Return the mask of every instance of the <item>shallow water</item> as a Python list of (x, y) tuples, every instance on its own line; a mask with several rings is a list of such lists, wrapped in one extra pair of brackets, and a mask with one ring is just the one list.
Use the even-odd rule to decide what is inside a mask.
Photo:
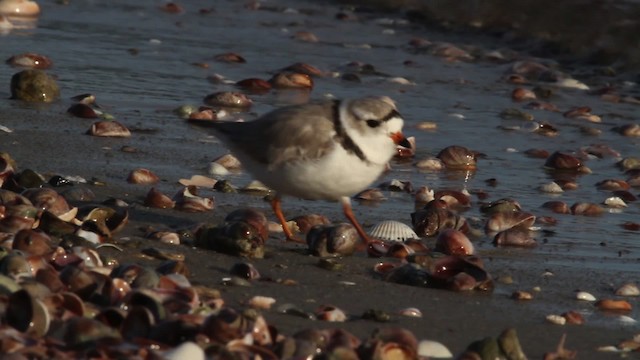
[[(366, 95), (388, 95), (395, 99), (406, 121), (405, 135), (417, 137), (417, 159), (436, 154), (443, 148), (456, 143), (485, 154), (473, 175), (420, 171), (407, 162), (393, 164), (393, 170), (379, 181), (395, 178), (410, 180), (415, 188), (425, 185), (435, 189), (486, 190), (490, 201), (509, 196), (518, 200), (526, 211), (558, 218), (557, 226), (543, 228), (554, 231), (553, 236), (537, 235), (540, 244), (535, 250), (494, 250), (488, 237), (478, 240), (482, 251), (517, 262), (519, 257), (540, 257), (540, 261), (573, 267), (639, 273), (640, 246), (637, 232), (623, 230), (619, 224), (640, 219), (637, 202), (620, 211), (611, 211), (598, 217), (554, 215), (539, 206), (546, 201), (556, 199), (572, 204), (579, 201), (602, 202), (608, 195), (594, 187), (599, 180), (625, 177), (615, 165), (618, 158), (589, 159), (586, 164), (594, 173), (578, 177), (579, 189), (558, 195), (542, 194), (536, 187), (553, 179), (543, 168), (544, 160), (525, 157), (521, 151), (532, 148), (570, 152), (592, 144), (608, 144), (624, 157), (638, 155), (639, 141), (608, 130), (613, 126), (638, 121), (638, 105), (608, 103), (582, 90), (557, 88), (551, 101), (563, 111), (586, 104), (604, 118), (602, 124), (589, 124), (563, 118), (561, 113), (527, 110), (540, 120), (549, 122), (561, 130), (558, 137), (546, 137), (523, 131), (499, 130), (500, 125), (522, 125), (520, 121), (504, 121), (498, 115), (503, 109), (524, 107), (509, 98), (513, 86), (502, 79), (509, 65), (482, 60), (472, 62), (448, 61), (434, 55), (409, 53), (407, 42), (415, 36), (490, 50), (502, 48), (490, 38), (432, 32), (404, 23), (385, 26), (378, 24), (379, 14), (358, 14), (361, 21), (336, 21), (336, 7), (296, 2), (269, 2), (271, 10), (249, 11), (238, 1), (215, 2), (213, 13), (201, 14), (197, 10), (211, 6), (206, 2), (189, 2), (183, 15), (160, 12), (157, 2), (111, 2), (73, 1), (68, 6), (45, 1), (35, 28), (16, 29), (0, 36), (0, 57), (4, 59), (23, 52), (36, 52), (49, 56), (55, 63), (50, 73), (57, 75), (63, 99), (50, 105), (30, 105), (8, 100), (10, 76), (19, 70), (3, 65), (0, 74), (0, 97), (0, 125), (9, 125), (1, 109), (14, 108), (34, 117), (29, 121), (10, 122), (14, 131), (48, 131), (53, 139), (58, 134), (77, 133), (80, 152), (73, 159), (61, 158), (53, 145), (46, 160), (33, 153), (33, 162), (21, 158), (20, 164), (41, 171), (100, 178), (112, 182), (124, 182), (128, 171), (138, 167), (149, 168), (165, 180), (161, 185), (170, 193), (178, 189), (177, 179), (205, 173), (209, 160), (226, 152), (215, 139), (173, 115), (172, 109), (187, 103), (200, 104), (205, 94), (234, 88), (230, 85), (212, 84), (206, 77), (216, 73), (234, 81), (250, 77), (268, 78), (276, 70), (300, 61), (340, 74), (350, 60), (373, 64), (379, 72), (409, 79), (413, 85), (391, 84), (385, 76), (362, 76), (362, 83), (347, 83), (336, 77), (318, 78), (311, 94), (293, 94), (294, 98), (352, 97)], [(82, 134), (91, 122), (65, 115), (71, 96), (83, 93), (95, 93), (101, 107), (135, 131), (131, 139), (94, 139)], [(409, 222), (414, 203), (410, 194), (388, 194), (388, 200), (378, 205), (355, 205), (356, 214), (367, 225), (389, 218)], [(254, 104), (250, 113), (238, 115), (248, 120), (292, 99), (292, 94), (253, 95)], [(341, 220), (337, 204), (286, 199), (285, 208), (290, 214), (301, 210), (334, 214), (335, 220)], [(635, 84), (591, 76), (580, 79), (595, 89), (611, 82), (630, 94), (639, 94)], [(246, 58), (247, 64), (226, 64), (213, 61), (215, 54), (234, 51)], [(241, 202), (261, 204), (259, 198), (216, 194), (217, 203), (231, 205)], [(298, 30), (310, 30), (320, 38), (320, 43), (303, 43), (290, 38)], [(424, 120), (437, 123), (437, 131), (418, 131), (416, 125)], [(579, 131), (581, 125), (602, 129), (600, 136), (587, 136)], [(246, 173), (229, 177), (234, 184), (242, 185), (251, 180)], [(0, 143), (11, 154), (11, 135), (2, 133)], [(125, 144), (138, 148), (138, 154), (126, 154), (117, 150)], [(472, 208), (464, 216), (480, 219), (476, 197)], [(489, 187), (484, 180), (497, 178), (497, 187)], [(416, 66), (403, 66), (405, 60), (413, 60)], [(591, 73), (590, 68), (577, 69), (577, 73)], [(209, 63), (207, 70), (192, 63)]]

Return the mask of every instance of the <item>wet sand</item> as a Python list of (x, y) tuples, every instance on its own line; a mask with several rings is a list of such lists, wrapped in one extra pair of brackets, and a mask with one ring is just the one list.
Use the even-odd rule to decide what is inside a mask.
[[(84, 135), (91, 121), (71, 117), (64, 112), (70, 103), (67, 99), (87, 88), (88, 81), (81, 72), (65, 73), (63, 64), (57, 67), (63, 89), (63, 99), (52, 105), (31, 105), (5, 99), (1, 100), (0, 124), (11, 129), (11, 133), (0, 133), (0, 150), (9, 153), (17, 162), (20, 169), (32, 169), (46, 176), (58, 174), (78, 176), (105, 182), (104, 186), (86, 185), (96, 194), (95, 203), (116, 197), (129, 203), (130, 223), (112, 240), (127, 251), (104, 248), (100, 254), (118, 258), (121, 263), (132, 262), (153, 267), (161, 261), (142, 256), (139, 250), (150, 247), (184, 254), (192, 283), (219, 289), (227, 305), (240, 308), (254, 295), (272, 296), (277, 301), (273, 309), (264, 311), (264, 316), (280, 333), (290, 335), (301, 329), (343, 327), (362, 339), (371, 335), (377, 327), (398, 326), (411, 330), (418, 338), (439, 341), (458, 355), (472, 342), (490, 336), (497, 337), (505, 328), (515, 328), (525, 353), (534, 360), (553, 350), (563, 334), (567, 334), (566, 348), (578, 351), (579, 359), (617, 358), (621, 355), (596, 352), (597, 347), (617, 344), (639, 332), (638, 325), (621, 323), (618, 314), (609, 314), (596, 310), (592, 304), (575, 300), (575, 290), (589, 291), (599, 298), (613, 297), (613, 289), (624, 281), (637, 281), (638, 246), (616, 244), (609, 238), (600, 241), (613, 245), (599, 247), (597, 240), (564, 243), (551, 235), (541, 250), (493, 248), (488, 237), (476, 240), (488, 271), (497, 281), (493, 293), (459, 293), (443, 290), (419, 288), (383, 282), (371, 270), (380, 259), (368, 258), (363, 254), (337, 259), (344, 267), (338, 271), (328, 271), (317, 266), (319, 259), (306, 254), (304, 246), (284, 243), (280, 234), (273, 234), (267, 244), (268, 252), (265, 259), (250, 259), (265, 279), (246, 287), (221, 285), (232, 265), (242, 259), (184, 245), (166, 245), (144, 238), (144, 229), (151, 227), (178, 230), (192, 227), (202, 222), (218, 224), (231, 210), (248, 206), (260, 209), (273, 219), (269, 206), (258, 196), (219, 193), (203, 188), (202, 195), (215, 197), (216, 207), (212, 212), (197, 214), (147, 208), (141, 204), (150, 187), (127, 184), (126, 175), (136, 167), (150, 167), (162, 180), (156, 187), (171, 195), (179, 189), (178, 179), (205, 173), (209, 160), (226, 151), (205, 132), (186, 124), (170, 112), (175, 105), (199, 100), (211, 85), (181, 88), (180, 81), (166, 91), (167, 103), (153, 97), (154, 89), (136, 82), (140, 90), (123, 87), (122, 91), (149, 95), (139, 101), (118, 99), (118, 89), (103, 87), (109, 111), (121, 117), (134, 133), (131, 139), (103, 139)], [(440, 99), (453, 94), (434, 94), (434, 103), (423, 104), (424, 94), (394, 87), (391, 91), (405, 101), (400, 103), (415, 120), (439, 118), (440, 137), (411, 130), (418, 138), (419, 155), (425, 155), (451, 143), (465, 142), (465, 135), (454, 131), (461, 125), (452, 124), (439, 110), (423, 111), (426, 106), (438, 109)], [(501, 72), (492, 65), (463, 65), (444, 69), (465, 78), (475, 76), (473, 87), (460, 87), (453, 97), (465, 101), (478, 112), (487, 111), (480, 106), (488, 99), (492, 99), (491, 110), (510, 103), (506, 90), (493, 87)], [(356, 214), (367, 226), (390, 216), (406, 221), (413, 205), (411, 198), (390, 195), (389, 203), (371, 207), (360, 203), (354, 207)], [(335, 324), (278, 313), (277, 306), (288, 303), (311, 312), (320, 305), (329, 304), (340, 307), (352, 317), (346, 323)], [(286, 214), (322, 213), (335, 221), (344, 221), (338, 204), (287, 199), (284, 204)], [(394, 315), (386, 324), (359, 318), (368, 309), (382, 310), (392, 314), (405, 307), (417, 307), (423, 312), (423, 318), (411, 318)], [(562, 313), (570, 310), (580, 311), (585, 317), (587, 324), (558, 326), (545, 322), (545, 315)], [(318, 94), (331, 92), (340, 96), (363, 91), (342, 83), (338, 86), (330, 80), (318, 80)], [(454, 76), (448, 73), (428, 72), (429, 64), (419, 71), (430, 79), (429, 86), (451, 75), (442, 87), (450, 91)], [(530, 290), (540, 288), (531, 301), (516, 301), (509, 298), (515, 290)], [(332, 8), (313, 24), (327, 37), (341, 38), (322, 26), (336, 9)], [(259, 114), (273, 106), (274, 98), (259, 98), (252, 112)], [(409, 163), (393, 163), (396, 171), (385, 178), (416, 172)], [(565, 104), (584, 101), (585, 95), (569, 92), (559, 100)], [(258, 68), (273, 68), (273, 62), (286, 66), (285, 55), (279, 54)], [(475, 149), (490, 153), (503, 145), (486, 144), (475, 140)], [(495, 164), (511, 164), (502, 154), (487, 161), (484, 170)], [(484, 98), (466, 98), (470, 93), (488, 88)], [(637, 299), (632, 298), (633, 311), (624, 315), (638, 319)], [(215, 64), (216, 69), (233, 74), (238, 69)], [(248, 180), (245, 173), (230, 178), (238, 184)], [(437, 178), (445, 184), (460, 183), (441, 179), (447, 176), (430, 174), (426, 178)], [(637, 105), (625, 105), (622, 112), (637, 113)], [(625, 146), (625, 155), (631, 155), (636, 145), (628, 142)], [(198, 59), (196, 55), (187, 55), (180, 67)], [(523, 193), (525, 203), (535, 203), (535, 195)], [(475, 184), (495, 174), (489, 171), (480, 175)], [(617, 221), (608, 220), (598, 225), (614, 227)], [(126, 145), (135, 147), (135, 152), (120, 151)], [(509, 284), (500, 281), (509, 276), (515, 281)], [(285, 285), (282, 280), (294, 280), (296, 285)], [(270, 11), (265, 13), (266, 21), (272, 21)], [(331, 51), (345, 48), (328, 45)], [(375, 84), (378, 93), (386, 86)], [(619, 257), (618, 252), (626, 249), (630, 251)], [(500, 180), (516, 180), (513, 175)], [(419, 29), (412, 29), (413, 34), (421, 34)], [(6, 66), (4, 73), (13, 72)]]

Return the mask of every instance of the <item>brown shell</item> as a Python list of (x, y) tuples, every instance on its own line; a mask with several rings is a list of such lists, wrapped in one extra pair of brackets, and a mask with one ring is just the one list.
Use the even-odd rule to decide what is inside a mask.
[(453, 145), (445, 148), (438, 153), (437, 158), (441, 160), (445, 165), (448, 169), (459, 170), (475, 170), (477, 166), (477, 154), (473, 151), (461, 146)]

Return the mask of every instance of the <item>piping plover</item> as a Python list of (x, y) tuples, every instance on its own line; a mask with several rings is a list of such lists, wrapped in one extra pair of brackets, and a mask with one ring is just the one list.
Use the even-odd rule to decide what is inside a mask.
[(305, 199), (341, 201), (346, 217), (355, 227), (363, 241), (369, 243), (369, 237), (356, 220), (351, 207), (350, 196), (364, 189), (379, 177), (397, 150), (397, 145), (411, 147), (402, 133), (403, 120), (389, 97), (367, 97), (351, 100), (332, 100), (280, 108), (268, 113), (251, 122), (208, 122), (219, 139), (225, 143), (254, 177), (276, 192), (271, 204), (288, 240), (300, 242), (289, 229), (281, 209), (281, 195), (289, 195)]

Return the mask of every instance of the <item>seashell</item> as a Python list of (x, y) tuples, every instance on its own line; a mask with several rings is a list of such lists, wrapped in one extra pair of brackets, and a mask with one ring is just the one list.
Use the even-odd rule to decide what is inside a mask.
[(160, 10), (170, 14), (180, 14), (185, 12), (184, 8), (180, 5), (171, 1), (160, 6)]
[(442, 160), (438, 159), (439, 158), (429, 157), (431, 158), (422, 159), (415, 163), (415, 166), (419, 169), (424, 170), (439, 171), (445, 168), (446, 167)]
[(244, 109), (248, 108), (252, 106), (252, 100), (244, 94), (236, 92), (218, 92), (207, 95), (204, 99), (204, 102), (209, 105), (216, 106), (231, 108)]
[(234, 264), (230, 270), (230, 274), (247, 280), (257, 280), (261, 278), (260, 274), (253, 264), (244, 262)]
[(173, 199), (175, 202), (175, 207), (176, 209), (188, 212), (203, 212), (212, 210), (214, 207), (214, 198), (204, 198), (197, 195), (197, 190), (195, 186), (187, 186), (174, 195)]
[(22, 251), (27, 254), (39, 256), (51, 253), (55, 248), (54, 243), (49, 235), (42, 231), (29, 229), (24, 229), (19, 231), (15, 234), (12, 246), (13, 249)]
[(410, 146), (406, 147), (401, 145), (397, 145), (397, 151), (395, 155), (395, 158), (401, 159), (406, 158), (410, 158), (414, 156), (415, 155), (416, 147), (416, 141), (415, 137), (412, 136), (407, 138), (407, 142), (408, 142)]
[(571, 205), (571, 213), (574, 215), (592, 216), (596, 216), (601, 215), (605, 210), (600, 206), (598, 204), (585, 202), (579, 202)]
[(342, 223), (334, 225), (315, 225), (307, 234), (306, 241), (310, 251), (313, 255), (322, 257), (351, 255), (355, 252), (356, 246), (360, 239), (354, 226), (348, 223)]
[[(53, 63), (49, 58), (43, 55), (38, 54), (34, 53), (25, 53), (23, 54), (15, 55), (6, 60), (6, 63), (12, 66), (18, 67), (40, 69), (47, 69), (51, 67)], [(2, 8), (4, 3), (7, 3), (11, 1), (0, 1), (0, 14), (3, 14)]]
[(472, 255), (474, 252), (474, 246), (465, 234), (459, 230), (451, 229), (442, 230), (436, 239), (435, 250), (448, 255)]
[(501, 212), (492, 214), (485, 224), (485, 232), (489, 233), (498, 232), (514, 228), (518, 228), (529, 229), (534, 223), (536, 218), (533, 214), (526, 212), (519, 211), (517, 212)]
[(579, 291), (577, 292), (576, 293), (576, 299), (584, 301), (594, 302), (596, 299), (593, 295), (587, 292), (583, 291)]
[(246, 59), (240, 55), (236, 53), (232, 52), (227, 52), (229, 53), (224, 53), (214, 56), (214, 60), (221, 62), (230, 63), (246, 63)]
[(537, 246), (537, 242), (532, 236), (530, 231), (526, 229), (516, 228), (511, 228), (506, 230), (498, 232), (495, 236), (493, 242), (494, 246), (506, 246), (529, 247), (533, 247)]
[(413, 307), (409, 307), (409, 308), (400, 309), (398, 312), (400, 315), (409, 317), (422, 318), (422, 312), (417, 308)]
[(190, 341), (187, 341), (182, 343), (176, 347), (162, 352), (161, 357), (166, 360), (181, 360), (185, 359), (196, 360), (206, 360), (206, 355), (202, 347), (195, 343)]
[(322, 305), (315, 311), (315, 315), (318, 320), (326, 321), (331, 322), (343, 322), (347, 320), (347, 316), (344, 311), (334, 306), (330, 305)]
[(511, 98), (515, 101), (534, 100), (537, 98), (536, 94), (532, 91), (528, 89), (522, 88), (518, 88), (514, 89), (511, 94)]
[(386, 198), (383, 194), (381, 190), (374, 188), (370, 188), (362, 191), (355, 195), (354, 194), (354, 198), (358, 200), (369, 201), (381, 201), (386, 200)]
[(567, 214), (571, 213), (571, 210), (569, 206), (565, 202), (559, 201), (548, 201), (542, 204), (543, 209), (544, 208), (549, 209), (553, 212), (559, 214)]
[(533, 295), (529, 292), (525, 291), (515, 291), (511, 294), (511, 298), (515, 300), (531, 300), (533, 299)]
[(51, 321), (51, 316), (45, 304), (40, 300), (34, 297), (26, 290), (22, 289), (13, 293), (9, 296), (6, 308), (6, 323), (16, 329), (24, 333), (39, 337), (43, 336), (48, 332)]
[(230, 171), (220, 164), (215, 162), (211, 162), (207, 171), (208, 175), (221, 176), (225, 176), (231, 173), (230, 172)]
[(560, 325), (565, 325), (567, 321), (565, 317), (564, 317), (560, 315), (552, 314), (546, 316), (546, 321), (553, 324)]
[(596, 186), (598, 190), (612, 191), (629, 190), (630, 186), (626, 181), (618, 179), (607, 179), (596, 183)]
[(519, 120), (532, 121), (535, 119), (533, 115), (529, 113), (523, 111), (519, 109), (510, 108), (502, 110), (499, 114), (500, 118), (507, 120), (513, 119), (514, 120)]
[(632, 311), (632, 305), (628, 302), (624, 300), (603, 299), (596, 302), (595, 305), (598, 309), (602, 310), (615, 311)]
[(147, 194), (144, 201), (144, 205), (150, 207), (154, 208), (169, 209), (174, 208), (176, 202), (174, 201), (166, 195), (155, 188), (151, 188)]
[(67, 109), (67, 113), (77, 117), (87, 119), (91, 119), (98, 118), (101, 113), (97, 111), (90, 106), (86, 104), (81, 103), (77, 103), (72, 105)]
[(235, 85), (240, 88), (251, 93), (256, 94), (264, 94), (270, 91), (272, 87), (271, 83), (265, 80), (257, 78), (249, 78), (242, 80), (238, 81)]
[(621, 224), (619, 225), (626, 230), (633, 231), (640, 231), (640, 223), (632, 222), (628, 221)]
[(202, 121), (203, 123), (209, 121), (213, 121), (218, 120), (219, 117), (218, 112), (210, 108), (202, 107), (188, 114), (187, 120), (190, 122), (195, 123)]
[(314, 66), (309, 64), (305, 63), (298, 62), (284, 68), (281, 70), (290, 72), (306, 74), (310, 76), (321, 77), (325, 76), (325, 72)]
[(619, 197), (615, 196), (613, 197), (609, 197), (604, 200), (603, 203), (605, 205), (612, 208), (620, 208), (627, 207), (627, 204)]
[(264, 213), (258, 210), (251, 208), (241, 208), (231, 212), (225, 217), (225, 221), (228, 222), (240, 221), (245, 222), (249, 224), (255, 229), (262, 239), (264, 241), (266, 241), (269, 235), (268, 224), (267, 218)]
[(562, 314), (560, 315), (563, 316), (566, 320), (566, 324), (580, 325), (585, 323), (585, 319), (584, 318), (579, 312), (575, 311), (569, 311)]
[(160, 181), (159, 177), (149, 170), (142, 168), (132, 170), (129, 174), (127, 178), (127, 182), (133, 184), (152, 185), (157, 183)]
[(440, 343), (436, 341), (428, 340), (422, 340), (418, 342), (417, 349), (417, 353), (420, 358), (436, 359), (453, 358), (453, 355), (447, 347)]
[(205, 176), (199, 175), (194, 175), (189, 179), (179, 179), (179, 183), (184, 186), (194, 186), (204, 188), (208, 188), (213, 189), (218, 180), (216, 180)]
[(233, 221), (214, 227), (205, 226), (198, 229), (195, 235), (194, 245), (198, 247), (206, 248), (231, 255), (252, 258), (260, 258), (264, 257), (264, 240), (257, 230), (250, 224), (243, 221)]
[(559, 152), (555, 152), (546, 159), (545, 166), (546, 167), (553, 170), (564, 171), (573, 171), (579, 173), (590, 173), (591, 171), (588, 167), (584, 166), (581, 160), (574, 156), (569, 154)]
[(640, 296), (640, 291), (639, 286), (633, 283), (626, 283), (616, 289), (615, 294), (615, 295), (622, 296), (629, 296), (631, 297)]
[(273, 76), (269, 81), (273, 88), (280, 89), (309, 89), (313, 88), (314, 83), (312, 78), (308, 75), (303, 73), (289, 72), (280, 72)]
[(438, 153), (437, 158), (441, 160), (448, 169), (459, 170), (475, 170), (477, 167), (477, 153), (474, 152), (464, 147), (460, 146), (453, 145), (445, 148)]
[(521, 205), (516, 200), (509, 198), (503, 198), (492, 202), (488, 204), (483, 204), (480, 208), (481, 212), (488, 214), (492, 214), (504, 212), (521, 212)]
[(471, 207), (471, 199), (469, 194), (461, 191), (447, 190), (442, 190), (434, 193), (433, 195), (434, 199), (438, 199), (444, 201), (448, 207), (454, 209), (458, 208), (458, 209), (462, 208), (463, 209)]
[(87, 132), (89, 135), (101, 137), (130, 137), (131, 134), (128, 128), (122, 124), (116, 121), (99, 121), (94, 123), (91, 127)]
[(317, 43), (319, 40), (316, 35), (308, 31), (296, 31), (292, 37), (292, 38), (299, 41), (313, 43)]
[(254, 296), (248, 301), (248, 305), (254, 308), (259, 309), (267, 310), (271, 308), (272, 306), (276, 301), (277, 300), (271, 297), (261, 296)]
[(401, 222), (390, 220), (379, 222), (379, 223), (373, 226), (369, 232), (370, 236), (377, 239), (392, 241), (404, 241), (410, 239), (415, 239), (419, 238), (413, 229), (409, 226)]
[(32, 204), (39, 209), (48, 211), (57, 216), (64, 214), (70, 211), (71, 209), (65, 198), (59, 194), (54, 190), (50, 188), (32, 188), (24, 191), (22, 195), (29, 199)]
[(539, 187), (542, 192), (556, 194), (564, 192), (564, 191), (556, 182), (552, 182), (550, 183), (544, 184)]
[(618, 127), (614, 127), (613, 130), (617, 132), (621, 135), (631, 137), (636, 137), (640, 136), (640, 124), (626, 124)]

